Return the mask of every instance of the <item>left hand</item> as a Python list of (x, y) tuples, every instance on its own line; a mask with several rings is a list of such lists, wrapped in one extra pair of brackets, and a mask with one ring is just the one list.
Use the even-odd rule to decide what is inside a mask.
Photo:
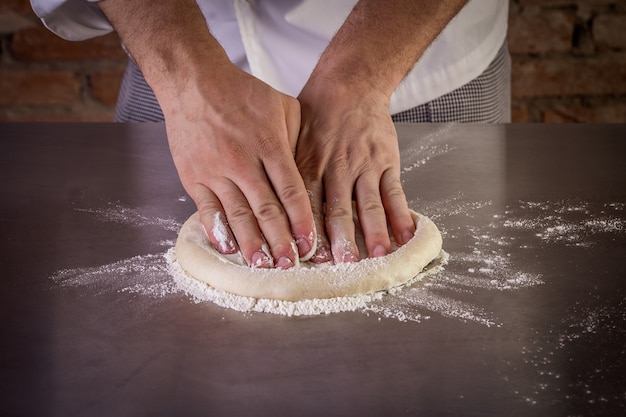
[[(318, 237), (318, 250), (312, 260), (320, 263), (333, 259), (337, 263), (355, 261), (365, 255), (372, 257), (385, 256), (391, 249), (388, 224), (397, 243), (404, 244), (414, 235), (415, 227), (401, 186), (399, 154), (396, 132), (389, 114), (390, 97), (399, 84), (438, 35), (468, 0), (431, 1), (427, 0), (359, 0), (322, 54), (310, 77), (299, 96), (302, 114), (300, 133), (296, 151), (296, 162), (310, 196)], [(359, 223), (364, 235), (367, 254), (359, 254), (355, 241), (352, 203), (355, 199)]]
[[(388, 222), (396, 242), (403, 245), (413, 236), (415, 228), (400, 181), (400, 163), (397, 136), (388, 108), (388, 97), (373, 90), (359, 93), (348, 88), (321, 84), (314, 80), (309, 80), (299, 97), (302, 110), (301, 128), (296, 153), (296, 162), (311, 198), (311, 203), (318, 233), (318, 249), (312, 261), (321, 262), (332, 260), (337, 263), (358, 261), (362, 257), (375, 257), (387, 255), (391, 250)], [(353, 200), (355, 201), (359, 222), (364, 235), (367, 254), (360, 254), (355, 241), (355, 230), (353, 218)]]

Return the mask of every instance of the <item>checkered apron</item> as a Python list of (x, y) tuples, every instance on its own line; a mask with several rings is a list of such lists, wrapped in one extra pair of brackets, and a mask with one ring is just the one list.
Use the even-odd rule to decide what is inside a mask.
[[(480, 76), (461, 87), (430, 102), (396, 114), (392, 115), (393, 122), (468, 122), (493, 123), (510, 122), (510, 83), (511, 65), (510, 56), (505, 42), (495, 58)], [(131, 60), (126, 70), (120, 90), (116, 109), (115, 120), (121, 122), (160, 122), (164, 120), (163, 114), (151, 88), (147, 84), (141, 72)]]

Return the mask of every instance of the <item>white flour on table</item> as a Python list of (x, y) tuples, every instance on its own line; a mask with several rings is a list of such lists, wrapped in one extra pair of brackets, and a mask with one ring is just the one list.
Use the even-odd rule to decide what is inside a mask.
[[(607, 361), (603, 355), (591, 355), (574, 378), (566, 372), (579, 347), (601, 343), (611, 349), (620, 346), (622, 358), (626, 353), (622, 342), (626, 336), (626, 302), (618, 292), (609, 301), (597, 294), (589, 294), (567, 306), (562, 317), (551, 317), (544, 327), (519, 326), (518, 318), (499, 318), (495, 306), (484, 304), (490, 293), (533, 291), (535, 287), (549, 284), (550, 279), (532, 270), (532, 262), (518, 258), (526, 253), (536, 254), (547, 246), (579, 251), (606, 243), (608, 237), (623, 238), (626, 233), (623, 202), (612, 202), (601, 205), (575, 200), (521, 201), (497, 210), (490, 201), (470, 201), (461, 193), (451, 197), (424, 204), (410, 203), (435, 220), (444, 236), (444, 249), (458, 245), (460, 249), (447, 249), (451, 254), (447, 264), (414, 284), (389, 293), (321, 300), (290, 302), (252, 299), (224, 293), (186, 275), (174, 258), (175, 239), (181, 224), (168, 219), (155, 218), (120, 204), (109, 204), (105, 209), (81, 210), (85, 214), (95, 214), (99, 220), (137, 227), (160, 227), (169, 237), (160, 241), (158, 253), (139, 255), (100, 266), (59, 270), (52, 277), (56, 286), (88, 289), (89, 296), (118, 294), (137, 299), (133, 309), (158, 312), (159, 303), (189, 301), (200, 304), (206, 303), (241, 312), (247, 320), (259, 314), (296, 315), (362, 314), (382, 320), (392, 320), (418, 325), (435, 317), (460, 323), (489, 327), (505, 327), (504, 332), (514, 331), (522, 346), (494, 358), (502, 372), (502, 382), (515, 397), (534, 408), (549, 404), (586, 404), (600, 410), (612, 410), (623, 405), (626, 393), (618, 387), (608, 389), (602, 384), (620, 374), (623, 361)], [(475, 222), (480, 213), (483, 221)]]
[[(498, 326), (502, 324), (492, 311), (472, 300), (473, 293), (488, 291), (515, 291), (543, 284), (543, 277), (516, 264), (508, 249), (519, 243), (502, 233), (509, 229), (528, 233), (537, 246), (544, 244), (557, 244), (569, 246), (589, 246), (595, 244), (594, 236), (607, 233), (614, 234), (625, 234), (625, 221), (621, 215), (624, 209), (623, 203), (607, 203), (599, 214), (594, 214), (587, 203), (579, 201), (544, 201), (540, 202), (520, 202), (501, 213), (492, 214), (490, 224), (480, 226), (473, 225), (453, 230), (442, 229), (444, 243), (459, 238), (469, 239), (474, 243), (460, 251), (451, 251), (448, 265), (433, 272), (421, 282), (390, 293), (293, 303), (252, 299), (221, 293), (196, 280), (182, 277), (172, 257), (175, 235), (158, 243), (165, 249), (161, 253), (136, 256), (101, 266), (60, 270), (51, 277), (62, 286), (89, 287), (95, 289), (96, 293), (115, 292), (134, 294), (155, 299), (186, 294), (195, 302), (212, 302), (224, 307), (240, 311), (293, 315), (329, 314), (345, 311), (359, 311), (365, 314), (411, 322), (419, 322), (436, 315), (487, 326)], [(101, 209), (78, 209), (82, 213), (95, 214), (100, 221), (120, 223), (134, 227), (156, 226), (176, 233), (182, 224), (173, 220), (152, 217), (116, 202)], [(471, 217), (474, 212), (493, 209), (490, 201), (467, 202), (461, 194), (439, 201), (435, 201), (424, 207), (424, 212), (443, 226), (447, 219), (457, 216)]]
[[(119, 203), (108, 203), (105, 208), (93, 209), (76, 209), (76, 211), (94, 214), (99, 220), (133, 226), (159, 226), (168, 231), (177, 232), (182, 227), (180, 223), (173, 219), (166, 219), (150, 216), (143, 213), (139, 209), (127, 207)], [(179, 201), (185, 201), (184, 197), (180, 197)]]
[(454, 129), (453, 124), (444, 124), (436, 130), (421, 138), (422, 145), (418, 148), (411, 148), (401, 153), (401, 157), (402, 173), (406, 173), (423, 166), (435, 159), (456, 149), (448, 143), (449, 132)]

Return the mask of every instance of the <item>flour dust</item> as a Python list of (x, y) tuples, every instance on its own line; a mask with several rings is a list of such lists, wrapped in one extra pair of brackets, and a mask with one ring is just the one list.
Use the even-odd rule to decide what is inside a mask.
[(421, 138), (421, 146), (404, 151), (401, 155), (401, 164), (403, 174), (414, 170), (423, 166), (430, 162), (434, 159), (455, 150), (455, 148), (449, 144), (449, 133), (454, 129), (453, 124), (443, 124), (436, 130)]
[(97, 293), (114, 292), (133, 294), (154, 299), (187, 295), (195, 302), (212, 302), (223, 307), (245, 312), (260, 312), (287, 315), (310, 315), (357, 311), (383, 319), (392, 319), (409, 322), (419, 322), (430, 319), (434, 315), (486, 326), (499, 326), (503, 324), (496, 314), (477, 300), (486, 292), (516, 291), (541, 285), (545, 282), (541, 274), (528, 270), (511, 256), (511, 247), (521, 244), (505, 232), (512, 230), (528, 234), (529, 238), (524, 246), (530, 248), (546, 244), (570, 246), (593, 246), (597, 240), (593, 237), (604, 234), (624, 234), (626, 229), (623, 215), (624, 203), (606, 203), (598, 214), (585, 201), (523, 201), (500, 212), (490, 213), (491, 222), (484, 225), (468, 225), (462, 228), (448, 229), (444, 227), (448, 220), (461, 216), (469, 218), (476, 212), (493, 211), (491, 201), (469, 201), (460, 193), (448, 198), (428, 204), (422, 209), (440, 226), (444, 240), (444, 248), (458, 239), (469, 240), (474, 244), (450, 252), (446, 267), (441, 263), (431, 270), (421, 281), (398, 290), (378, 294), (294, 303), (271, 300), (257, 300), (223, 293), (187, 276), (176, 263), (173, 251), (176, 236), (181, 224), (175, 220), (152, 217), (139, 210), (112, 203), (103, 208), (78, 210), (95, 215), (101, 221), (119, 223), (136, 227), (157, 226), (172, 233), (172, 239), (160, 242), (164, 252), (136, 256), (101, 266), (59, 270), (51, 278), (61, 286), (90, 287)]
[[(585, 299), (575, 301), (564, 316), (558, 321), (543, 329), (529, 328), (523, 337), (525, 341), (520, 350), (521, 361), (525, 365), (521, 370), (518, 364), (504, 363), (506, 370), (504, 381), (514, 387), (514, 393), (530, 405), (551, 403), (576, 408), (582, 410), (592, 406), (595, 411), (594, 415), (615, 415), (615, 408), (626, 409), (626, 391), (623, 386), (612, 384), (616, 375), (623, 375), (626, 359), (626, 299), (602, 299), (596, 294)], [(588, 348), (591, 344), (599, 354), (589, 355)], [(612, 360), (607, 360), (605, 352), (615, 352)], [(533, 381), (530, 385), (519, 381)]]

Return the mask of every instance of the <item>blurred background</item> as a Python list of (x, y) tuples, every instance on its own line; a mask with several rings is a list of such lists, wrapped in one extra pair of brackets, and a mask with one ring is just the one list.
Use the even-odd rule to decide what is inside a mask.
[[(626, 123), (626, 0), (510, 0), (509, 47), (512, 58), (512, 122), (550, 122)], [(118, 90), (127, 59), (115, 34), (83, 42), (68, 42), (57, 37), (43, 27), (32, 11), (28, 0), (0, 0), (0, 121), (112, 121)]]

